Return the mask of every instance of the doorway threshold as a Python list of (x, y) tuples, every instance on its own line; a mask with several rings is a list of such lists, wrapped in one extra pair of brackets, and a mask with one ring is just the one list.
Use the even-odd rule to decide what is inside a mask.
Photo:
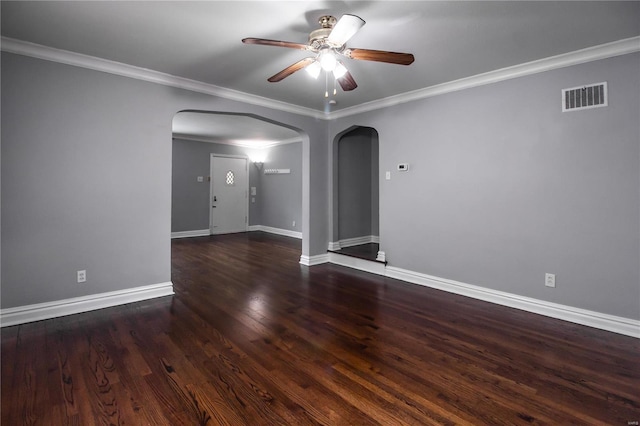
[(328, 251), (329, 258), (329, 262), (335, 264), (352, 268), (380, 275), (385, 275), (386, 267), (386, 262), (368, 259), (349, 254), (345, 254), (338, 251)]

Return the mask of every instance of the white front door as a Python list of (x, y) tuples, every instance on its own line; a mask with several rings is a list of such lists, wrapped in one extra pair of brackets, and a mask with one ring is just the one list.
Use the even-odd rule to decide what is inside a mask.
[(246, 232), (248, 223), (248, 162), (246, 158), (216, 156), (211, 155), (210, 171), (211, 181), (210, 203), (211, 207), (210, 222), (210, 228), (211, 234), (219, 234), (241, 232)]

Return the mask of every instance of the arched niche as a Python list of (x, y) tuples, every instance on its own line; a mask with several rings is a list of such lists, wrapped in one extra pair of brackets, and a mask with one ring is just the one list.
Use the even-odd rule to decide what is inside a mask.
[(378, 133), (373, 127), (353, 126), (338, 134), (334, 139), (332, 149), (333, 160), (332, 175), (332, 232), (328, 250), (339, 250), (343, 248), (362, 244), (379, 243), (379, 146)]

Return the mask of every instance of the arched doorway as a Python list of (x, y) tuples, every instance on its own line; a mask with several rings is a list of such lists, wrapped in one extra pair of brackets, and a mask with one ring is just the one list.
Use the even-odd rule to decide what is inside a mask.
[[(302, 175), (303, 171), (302, 146), (303, 136), (300, 131), (289, 126), (249, 114), (189, 110), (178, 112), (174, 117), (172, 125), (173, 140), (172, 163), (172, 238), (211, 235), (212, 196), (210, 175), (213, 156), (225, 158), (245, 158), (248, 163), (248, 183), (246, 187), (248, 208), (247, 230), (262, 230), (303, 239)], [(265, 173), (266, 169), (287, 170), (289, 172), (278, 177), (277, 182)]]

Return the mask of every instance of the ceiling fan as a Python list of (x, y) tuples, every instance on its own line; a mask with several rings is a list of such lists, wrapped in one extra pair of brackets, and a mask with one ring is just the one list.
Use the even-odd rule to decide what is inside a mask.
[(352, 59), (382, 62), (394, 64), (409, 65), (415, 60), (413, 54), (368, 49), (350, 48), (346, 46), (347, 41), (356, 34), (366, 22), (356, 15), (345, 14), (338, 21), (335, 17), (328, 15), (322, 16), (318, 21), (321, 27), (311, 32), (307, 44), (258, 38), (245, 38), (241, 41), (246, 44), (263, 45), (305, 50), (315, 53), (315, 57), (307, 57), (297, 62), (268, 78), (268, 82), (278, 82), (304, 68), (312, 77), (317, 78), (321, 70), (331, 73), (344, 91), (354, 90), (357, 86), (356, 82), (345, 66), (337, 57), (342, 56)]

